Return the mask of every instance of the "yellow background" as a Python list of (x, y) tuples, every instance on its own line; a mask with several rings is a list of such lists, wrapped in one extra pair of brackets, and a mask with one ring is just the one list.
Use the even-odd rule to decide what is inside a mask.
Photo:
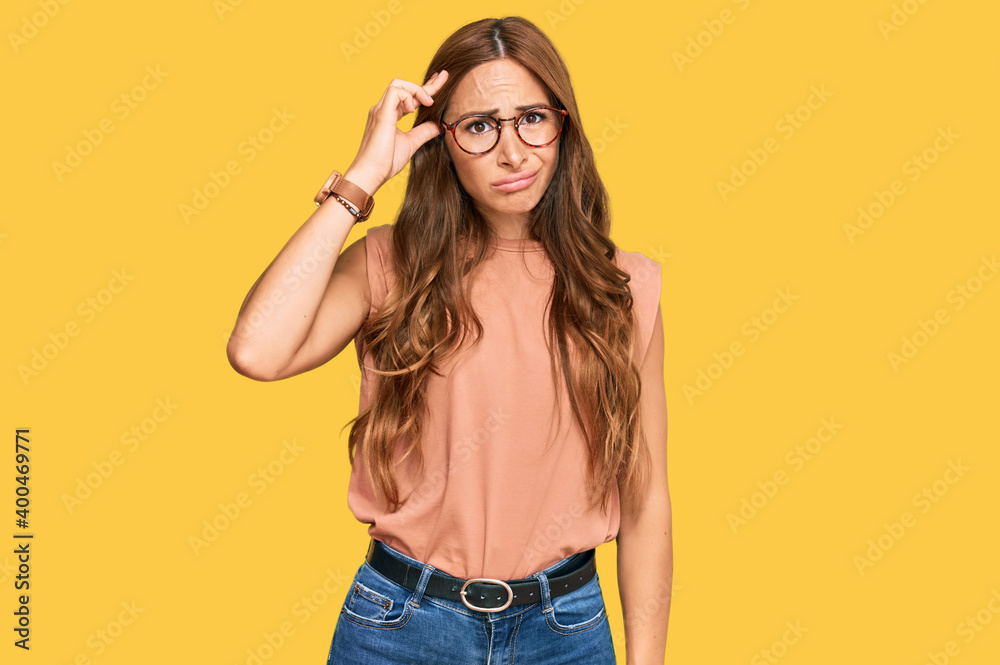
[[(295, 628), (266, 663), (324, 663), (338, 610), (369, 539), (347, 508), (346, 424), (357, 412), (359, 371), (352, 345), (320, 370), (269, 385), (248, 380), (229, 368), (224, 348), (241, 302), (257, 276), (314, 208), (312, 197), (333, 168), (346, 169), (357, 150), (368, 111), (394, 76), (419, 82), (432, 54), (448, 33), (494, 9), (530, 18), (551, 36), (569, 66), (585, 125), (613, 203), (615, 242), (662, 262), (675, 571), (667, 656), (670, 663), (925, 663), (996, 664), (1000, 648), (1000, 572), (997, 565), (997, 331), (1000, 282), (986, 266), (998, 252), (998, 5), (985, 2), (730, 0), (634, 4), (599, 0), (492, 4), (400, 0), (385, 26), (372, 23), (389, 2), (240, 2), (221, 12), (211, 0), (157, 3), (12, 0), (3, 5), (4, 213), (0, 219), (0, 263), (4, 298), (2, 426), (6, 436), (0, 588), (4, 663), (222, 663), (241, 664), (288, 620)], [(31, 651), (13, 648), (13, 445), (15, 428), (31, 429)], [(598, 563), (621, 663), (624, 646), (613, 542), (599, 547)], [(253, 501), (196, 555), (189, 541), (242, 491)], [(240, 169), (199, 214), (185, 220), (181, 210), (233, 159)], [(251, 486), (254, 471), (278, 458), (285, 441), (304, 449), (270, 485)], [(905, 189), (853, 242), (846, 230), (863, 208), (889, 198), (894, 179)], [(106, 119), (114, 128), (68, 173), (53, 168)], [(405, 173), (381, 190), (372, 224), (391, 222), (402, 198)], [(275, 108), (293, 116), (251, 160), (241, 144), (268, 126)], [(64, 500), (115, 454), (120, 462), (78, 506)], [(341, 580), (307, 618), (298, 602)], [(343, 50), (366, 26), (375, 36), (348, 58)], [(735, 168), (750, 173), (734, 193), (719, 193)], [(831, 417), (840, 428), (827, 442), (809, 441)], [(125, 602), (143, 610), (131, 624), (116, 627)], [(699, 396), (687, 391), (702, 371), (716, 378)], [(36, 352), (51, 355), (37, 374), (21, 376)], [(770, 313), (779, 289), (798, 298)], [(904, 338), (921, 345), (901, 365)], [(177, 407), (157, 423), (157, 399)], [(713, 366), (736, 341), (743, 352)], [(98, 652), (99, 630), (117, 635)], [(743, 165), (767, 145), (767, 161)], [(145, 441), (121, 437), (146, 426)], [(809, 445), (817, 453), (807, 460), (794, 450)], [(741, 505), (750, 519), (733, 529)], [(792, 133), (781, 118), (799, 113)], [(124, 118), (122, 94), (135, 105)], [(926, 150), (926, 170), (912, 170)]]

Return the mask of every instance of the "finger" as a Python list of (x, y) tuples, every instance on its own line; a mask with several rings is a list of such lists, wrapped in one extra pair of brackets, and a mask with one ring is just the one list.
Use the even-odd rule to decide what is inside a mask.
[(440, 126), (435, 121), (426, 121), (404, 133), (411, 140), (415, 151), (420, 146), (440, 133)]
[(407, 91), (401, 88), (393, 86), (389, 89), (394, 91), (393, 96), (388, 100), (388, 105), (393, 105), (399, 112), (396, 120), (409, 113), (413, 112), (420, 105), (418, 100), (411, 94)]
[(433, 101), (427, 91), (422, 87), (412, 82), (401, 79), (393, 79), (388, 88), (399, 88), (404, 90), (415, 96), (420, 103), (424, 105), (431, 105)]
[(449, 75), (446, 70), (442, 70), (435, 73), (428, 79), (423, 88), (431, 97), (439, 91), (447, 80)]
[(415, 108), (417, 104), (410, 93), (402, 88), (395, 85), (390, 85), (379, 102), (369, 112), (380, 122), (390, 123), (394, 125), (405, 115)]

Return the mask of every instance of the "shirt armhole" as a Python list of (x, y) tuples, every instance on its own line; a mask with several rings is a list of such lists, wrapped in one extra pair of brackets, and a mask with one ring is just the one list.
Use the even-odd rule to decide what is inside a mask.
[(388, 272), (391, 268), (391, 262), (389, 258), (391, 254), (391, 234), (392, 226), (388, 224), (369, 227), (366, 234), (367, 273), (371, 298), (369, 317), (380, 308), (388, 292), (389, 278)]
[(638, 252), (628, 252), (619, 249), (619, 266), (631, 276), (629, 283), (633, 298), (633, 312), (636, 322), (637, 353), (636, 366), (641, 366), (646, 354), (655, 324), (657, 311), (660, 301), (662, 288), (661, 279), (661, 263)]

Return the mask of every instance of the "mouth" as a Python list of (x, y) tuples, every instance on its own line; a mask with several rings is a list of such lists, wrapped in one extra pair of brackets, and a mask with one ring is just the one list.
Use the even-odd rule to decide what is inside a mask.
[(537, 176), (538, 170), (532, 171), (524, 171), (513, 174), (493, 183), (492, 186), (496, 190), (504, 192), (512, 192), (524, 189), (531, 185)]

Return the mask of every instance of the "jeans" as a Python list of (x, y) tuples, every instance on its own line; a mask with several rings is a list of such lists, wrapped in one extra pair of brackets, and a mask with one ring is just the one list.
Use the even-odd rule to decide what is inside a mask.
[(537, 602), (510, 607), (498, 612), (482, 612), (470, 609), (462, 603), (425, 595), (424, 591), (434, 567), (411, 558), (381, 543), (388, 553), (413, 565), (424, 567), (416, 588), (412, 591), (380, 574), (365, 560), (358, 569), (340, 612), (328, 657), (327, 665), (561, 665), (612, 665), (616, 663), (613, 643), (602, 592), (597, 574), (579, 589), (551, 598), (547, 575), (567, 561), (569, 557), (531, 576), (539, 580), (541, 596)]

